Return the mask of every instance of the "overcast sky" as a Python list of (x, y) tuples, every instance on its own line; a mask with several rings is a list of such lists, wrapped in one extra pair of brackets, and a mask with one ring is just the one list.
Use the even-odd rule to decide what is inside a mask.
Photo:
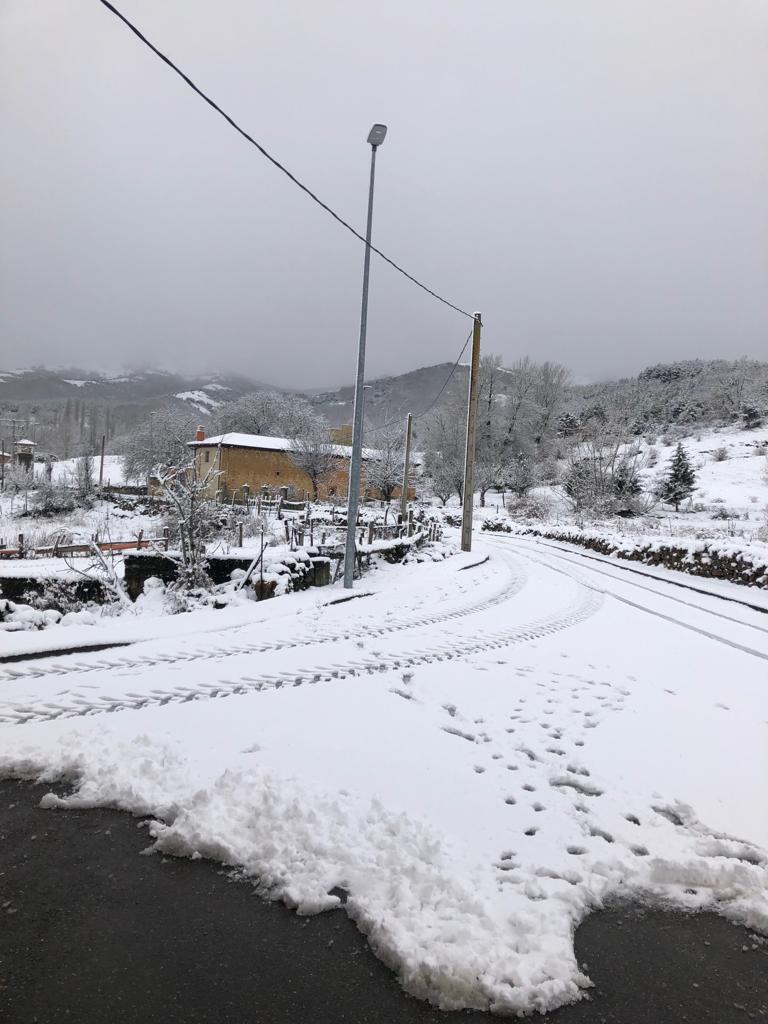
[[(484, 312), (484, 351), (562, 361), (587, 380), (636, 371), (652, 362), (689, 357), (768, 356), (768, 4), (760, 0), (223, 0), (117, 0), (117, 6), (290, 169), (363, 231), (370, 155), (365, 141), (371, 122), (384, 121), (390, 130), (378, 157), (374, 244), (463, 308)], [(352, 380), (357, 341), (363, 249), (218, 117), (96, 0), (0, 0), (0, 126), (5, 154), (0, 164), (0, 332), (3, 368), (39, 363), (109, 369), (145, 363), (184, 370), (236, 371), (283, 386), (331, 385)], [(368, 377), (456, 358), (470, 323), (420, 292), (374, 256), (368, 338)]]

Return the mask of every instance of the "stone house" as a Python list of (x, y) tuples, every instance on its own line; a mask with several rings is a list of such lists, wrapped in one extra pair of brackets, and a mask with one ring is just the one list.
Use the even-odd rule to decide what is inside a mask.
[[(207, 438), (201, 427), (189, 446), (194, 450), (195, 468), (198, 479), (205, 479), (209, 474), (208, 495), (214, 498), (218, 492), (227, 500), (243, 501), (248, 496), (254, 496), (264, 487), (274, 490), (287, 487), (289, 495), (303, 499), (308, 494), (312, 497), (312, 484), (307, 474), (297, 466), (291, 457), (292, 443), (289, 439), (241, 433), (229, 433)], [(322, 500), (334, 497), (346, 498), (351, 446), (333, 443), (336, 466), (320, 484), (318, 497)], [(365, 462), (374, 456), (374, 451), (364, 450), (361, 477), (361, 497), (378, 497), (365, 487)]]

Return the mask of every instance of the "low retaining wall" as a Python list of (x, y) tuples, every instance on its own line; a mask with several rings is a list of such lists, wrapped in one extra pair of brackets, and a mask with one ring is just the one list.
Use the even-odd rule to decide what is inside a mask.
[[(110, 600), (110, 593), (100, 579), (92, 577), (75, 579), (58, 576), (9, 576), (0, 578), (0, 597), (18, 603), (26, 603), (33, 597), (56, 591), (61, 597), (80, 602), (92, 602), (103, 604)], [(55, 599), (51, 607), (56, 604)]]
[[(263, 591), (259, 596), (268, 597), (277, 592), (306, 589), (312, 586), (325, 586), (331, 583), (329, 558), (320, 556), (291, 554), (282, 556), (279, 562), (265, 564), (263, 573), (265, 577)], [(125, 555), (125, 585), (129, 596), (134, 602), (143, 591), (146, 580), (152, 577), (157, 577), (167, 584), (174, 582), (177, 576), (177, 565), (172, 560), (154, 552), (138, 553)], [(230, 580), (235, 570), (247, 571), (254, 559), (212, 554), (207, 558), (207, 572), (214, 584), (221, 584)], [(257, 586), (261, 576), (257, 567), (250, 585)], [(281, 576), (287, 576), (283, 586), (279, 586)]]
[(482, 528), (490, 532), (513, 533), (524, 536), (532, 536), (577, 545), (604, 555), (666, 568), (705, 578), (721, 579), (751, 587), (768, 588), (768, 564), (764, 561), (751, 559), (743, 551), (715, 541), (698, 541), (688, 546), (662, 541), (628, 540), (624, 542), (573, 529), (543, 529), (532, 527), (504, 526), (498, 521), (489, 521), (489, 525)]

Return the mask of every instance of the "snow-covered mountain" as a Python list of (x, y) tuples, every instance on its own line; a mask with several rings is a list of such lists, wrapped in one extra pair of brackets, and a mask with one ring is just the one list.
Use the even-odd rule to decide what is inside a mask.
[(0, 403), (25, 402), (41, 403), (70, 399), (89, 402), (142, 403), (177, 399), (190, 405), (202, 412), (210, 412), (224, 402), (265, 386), (261, 382), (239, 375), (192, 376), (157, 370), (144, 370), (111, 375), (72, 368), (53, 370), (42, 368), (0, 371)]

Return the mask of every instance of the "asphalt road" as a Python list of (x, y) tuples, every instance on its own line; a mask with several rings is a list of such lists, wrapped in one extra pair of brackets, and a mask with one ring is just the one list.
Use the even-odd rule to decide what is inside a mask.
[[(77, 1022), (81, 1024), (193, 1024), (276, 1024), (280, 1022), (379, 1024), (472, 1024), (491, 1020), (484, 1012), (442, 1013), (403, 994), (391, 972), (372, 956), (363, 937), (341, 911), (307, 919), (258, 898), (249, 883), (235, 882), (216, 864), (139, 855), (148, 838), (136, 819), (119, 812), (42, 810), (36, 805), (46, 789), (8, 780), (0, 783), (0, 1019), (4, 1024)], [(595, 983), (591, 999), (536, 1020), (553, 1024), (659, 1024), (741, 1024), (748, 1020), (768, 1020), (768, 942), (713, 915), (689, 915), (618, 905), (590, 917), (576, 934), (577, 953)]]

